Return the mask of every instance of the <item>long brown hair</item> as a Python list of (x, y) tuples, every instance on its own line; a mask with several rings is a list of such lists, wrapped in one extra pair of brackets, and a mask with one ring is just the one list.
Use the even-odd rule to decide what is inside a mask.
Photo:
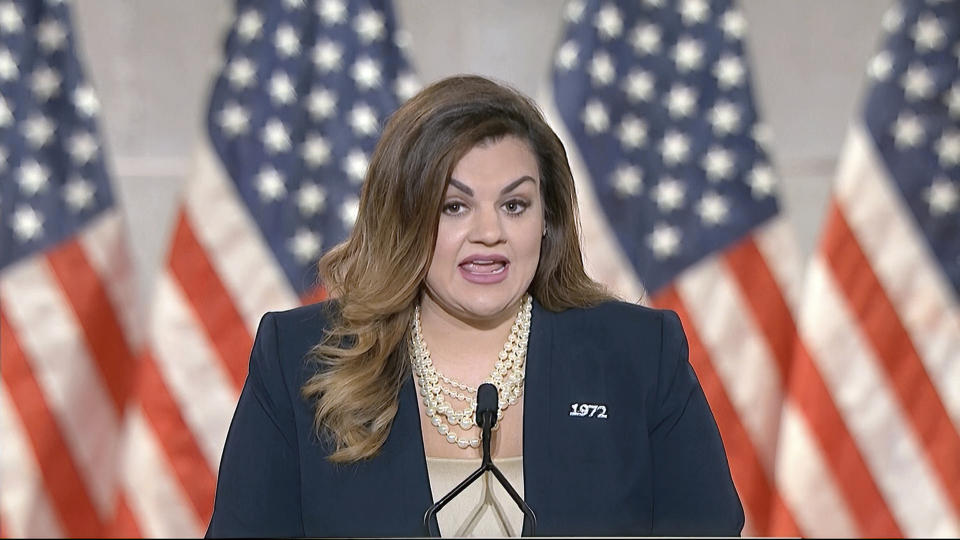
[(315, 427), (334, 447), (329, 459), (334, 462), (351, 462), (374, 456), (385, 441), (397, 409), (398, 392), (410, 371), (405, 344), (414, 309), (432, 258), (444, 193), (455, 165), (473, 146), (511, 134), (525, 140), (537, 157), (547, 233), (542, 242), (538, 268), (529, 291), (544, 308), (553, 311), (593, 305), (610, 298), (601, 285), (588, 278), (584, 270), (579, 240), (576, 192), (564, 148), (531, 99), (509, 87), (478, 76), (458, 76), (437, 81), (410, 99), (391, 116), (373, 153), (361, 193), (357, 221), (349, 239), (324, 254), (319, 263), (320, 279), (334, 299), (324, 339), (311, 352), (321, 366), (302, 388), (303, 397), (315, 403)]

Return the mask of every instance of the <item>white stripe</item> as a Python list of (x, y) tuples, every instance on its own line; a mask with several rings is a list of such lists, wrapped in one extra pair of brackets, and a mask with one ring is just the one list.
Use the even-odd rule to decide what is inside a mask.
[(11, 538), (22, 537), (40, 537), (55, 538), (64, 536), (55, 511), (47, 496), (35, 457), (27, 442), (27, 436), (7, 392), (6, 384), (0, 384), (0, 439), (2, 446), (0, 453), (0, 484), (3, 488), (0, 498), (0, 510), (6, 535)]
[(944, 276), (934, 255), (929, 249), (924, 238), (891, 182), (867, 134), (855, 127), (849, 136), (840, 167), (837, 194), (845, 216), (873, 269), (908, 333), (956, 429), (960, 431), (960, 323), (960, 313), (955, 292)]
[(112, 510), (112, 481), (115, 477), (115, 461), (119, 431), (118, 414), (89, 352), (78, 322), (44, 258), (30, 258), (6, 269), (0, 281), (0, 289), (9, 323), (19, 339), (47, 403), (56, 419), (83, 479), (101, 516), (109, 515)]
[(799, 310), (801, 303), (803, 280), (803, 263), (793, 230), (789, 222), (784, 218), (782, 214), (778, 214), (774, 219), (757, 229), (754, 236), (757, 247), (783, 295), (791, 314), (795, 317)]
[(160, 276), (154, 302), (154, 308), (149, 339), (160, 371), (212, 470), (217, 470), (229, 424), (239, 396), (231, 380), (198, 321), (190, 310), (181, 290), (169, 273), (165, 271)]
[(808, 273), (806, 304), (801, 314), (800, 324), (801, 334), (837, 406), (860, 450), (890, 509), (906, 536), (936, 536), (960, 534), (960, 528), (947, 502), (947, 497), (925, 457), (912, 430), (895, 400), (887, 380), (860, 329), (852, 318), (820, 254), (814, 257)]
[(676, 281), (677, 290), (704, 345), (727, 394), (747, 432), (767, 473), (772, 476), (780, 411), (783, 398), (782, 383), (784, 379), (760, 330), (753, 320), (751, 308), (724, 263), (716, 257), (708, 257), (682, 274)]
[(546, 89), (539, 101), (547, 120), (558, 136), (563, 141), (575, 183), (579, 207), (581, 228), (580, 233), (585, 269), (590, 277), (607, 286), (611, 293), (626, 301), (634, 303), (646, 303), (649, 299), (644, 297), (644, 290), (632, 265), (621, 250), (616, 236), (607, 220), (594, 192), (588, 171), (580, 156), (575, 140), (567, 131), (560, 115), (557, 111), (548, 85), (542, 85)]
[(205, 140), (197, 150), (195, 173), (188, 185), (185, 201), (187, 214), (195, 234), (245, 322), (250, 335), (254, 335), (263, 314), (268, 311), (283, 310), (298, 306), (300, 302), (248, 212), (218, 160)]
[(127, 500), (140, 528), (140, 532), (146, 537), (198, 537), (203, 535), (202, 525), (198, 523), (185, 494), (175, 478), (169, 464), (159, 449), (159, 442), (148, 426), (139, 407), (130, 408), (122, 465), (123, 470), (122, 479)]
[(122, 327), (128, 344), (132, 350), (136, 350), (142, 331), (138, 316), (140, 312), (138, 302), (136, 272), (131, 259), (125, 236), (126, 227), (122, 216), (118, 210), (112, 209), (95, 219), (79, 236), (79, 241), (92, 266), (100, 277), (111, 305)]
[(813, 433), (803, 416), (789, 400), (784, 407), (780, 428), (780, 436), (776, 461), (776, 487), (805, 537), (856, 537), (859, 531), (844, 497), (815, 440)]

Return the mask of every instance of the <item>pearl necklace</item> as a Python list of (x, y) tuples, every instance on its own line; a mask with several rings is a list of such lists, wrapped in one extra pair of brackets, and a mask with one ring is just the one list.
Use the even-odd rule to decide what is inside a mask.
[[(434, 367), (421, 330), (420, 305), (415, 308), (408, 350), (425, 408), (425, 414), (438, 431), (449, 443), (458, 445), (462, 449), (479, 447), (481, 439), (460, 436), (451, 429), (454, 425), (465, 431), (470, 430), (474, 425), (477, 389), (446, 377)], [(524, 370), (530, 326), (532, 306), (532, 296), (525, 295), (522, 305), (492, 372), (486, 381), (496, 385), (498, 393), (497, 421), (501, 419), (505, 410), (511, 405), (516, 404), (523, 392)], [(457, 411), (444, 396), (466, 403), (466, 408)], [(454, 388), (445, 388), (440, 381)], [(499, 429), (499, 423), (494, 426), (494, 430)]]

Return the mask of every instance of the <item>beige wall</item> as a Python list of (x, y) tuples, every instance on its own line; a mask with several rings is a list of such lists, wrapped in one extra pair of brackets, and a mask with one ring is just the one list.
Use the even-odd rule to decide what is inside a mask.
[[(102, 122), (109, 162), (131, 227), (143, 301), (149, 298), (150, 286), (163, 257), (177, 193), (190, 166), (191, 153), (202, 126), (210, 81), (219, 64), (223, 33), (232, 16), (232, 0), (80, 0), (74, 3), (74, 13), (90, 76), (102, 101)], [(810, 251), (818, 234), (832, 175), (848, 121), (858, 110), (866, 63), (877, 45), (880, 20), (889, 0), (740, 0), (749, 24), (747, 40), (760, 110), (773, 132), (772, 156), (783, 180), (783, 201), (805, 253)], [(410, 35), (412, 62), (424, 81), (459, 72), (480, 73), (508, 81), (535, 96), (550, 67), (550, 55), (560, 32), (562, 3), (556, 0), (395, 0), (401, 27)]]

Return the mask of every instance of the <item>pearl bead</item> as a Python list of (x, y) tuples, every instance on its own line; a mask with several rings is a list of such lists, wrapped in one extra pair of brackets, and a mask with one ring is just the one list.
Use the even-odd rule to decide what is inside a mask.
[(478, 438), (474, 438), (469, 441), (469, 443), (471, 447), (476, 448), (480, 446), (480, 441)]
[(431, 422), (434, 426), (438, 426), (441, 424), (441, 420), (438, 416), (434, 416), (433, 418), (432, 416)]
[(447, 435), (449, 431), (449, 426), (446, 424), (439, 424), (441, 425), (437, 426), (438, 432), (442, 435)]
[(447, 441), (451, 443), (455, 443), (457, 441), (457, 437), (455, 433), (447, 433), (446, 436)]
[(459, 439), (455, 442), (457, 442), (458, 447), (462, 449), (466, 449), (469, 445), (469, 441), (463, 439)]

